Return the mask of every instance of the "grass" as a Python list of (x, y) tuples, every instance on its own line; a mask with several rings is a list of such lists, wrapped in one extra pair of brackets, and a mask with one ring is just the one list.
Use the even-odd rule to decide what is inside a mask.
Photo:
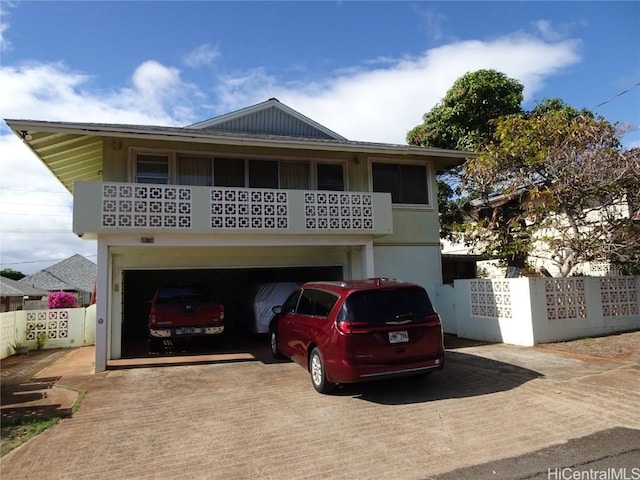
[[(56, 424), (62, 419), (70, 415), (57, 415), (48, 418), (32, 417), (24, 417), (8, 422), (3, 422), (0, 428), (0, 456), (3, 456), (32, 438), (45, 431)], [(76, 412), (87, 391), (77, 390), (78, 395), (71, 410), (71, 414)]]
[(1, 440), (0, 445), (0, 457), (5, 455), (31, 438), (43, 432), (57, 423), (62, 417), (56, 416), (49, 418), (23, 418), (9, 423), (3, 422), (0, 431)]

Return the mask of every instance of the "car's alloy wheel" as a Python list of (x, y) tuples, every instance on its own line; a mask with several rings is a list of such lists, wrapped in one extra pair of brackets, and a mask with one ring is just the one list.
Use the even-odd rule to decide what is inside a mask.
[(311, 354), (309, 362), (309, 367), (312, 383), (315, 389), (320, 393), (328, 393), (333, 389), (334, 385), (328, 382), (326, 378), (326, 374), (323, 361), (318, 348), (314, 348)]

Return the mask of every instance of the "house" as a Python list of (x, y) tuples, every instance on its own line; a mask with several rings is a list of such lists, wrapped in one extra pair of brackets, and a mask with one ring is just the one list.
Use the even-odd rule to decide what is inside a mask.
[[(562, 262), (560, 258), (556, 256), (557, 252), (548, 248), (551, 240), (574, 235), (571, 225), (564, 214), (556, 213), (546, 228), (540, 228), (531, 235), (532, 247), (527, 257), (528, 269), (525, 276), (541, 276), (554, 277), (563, 276), (560, 266)], [(442, 258), (455, 257), (462, 258), (466, 256), (475, 262), (480, 275), (489, 278), (503, 278), (510, 275), (499, 260), (482, 258), (484, 251), (483, 245), (468, 246), (462, 242), (455, 243), (447, 240), (442, 240)], [(589, 226), (599, 226), (605, 217), (630, 218), (634, 221), (639, 212), (633, 213), (633, 204), (625, 200), (605, 206), (595, 203), (584, 209), (584, 218), (578, 227), (582, 236), (589, 236)], [(567, 265), (570, 275), (599, 276), (617, 276), (622, 275), (621, 269), (609, 261), (604, 250), (598, 258), (587, 260), (577, 257)], [(522, 191), (506, 195), (497, 195), (490, 198), (487, 204), (480, 200), (476, 200), (471, 203), (475, 216), (495, 216), (497, 210), (508, 205), (512, 208), (524, 201), (532, 204), (538, 200), (531, 200)], [(470, 214), (465, 221), (472, 223), (476, 221)], [(513, 272), (514, 276), (519, 276), (521, 272)]]
[(225, 302), (226, 321), (232, 331), (254, 285), (261, 282), (294, 282), (375, 277), (391, 277), (417, 282), (432, 292), (435, 304), (442, 279), (435, 174), (463, 163), (471, 153), (421, 147), (350, 141), (273, 98), (261, 103), (183, 128), (142, 125), (97, 124), (19, 120), (6, 120), (7, 124), (46, 165), (74, 196), (73, 230), (79, 237), (96, 239), (98, 253), (96, 357), (96, 372), (106, 369), (109, 360), (121, 358), (132, 341), (146, 339), (149, 302), (156, 288), (166, 282), (204, 281), (214, 286)]
[(97, 277), (97, 265), (79, 254), (76, 254), (68, 258), (26, 277), (22, 278), (19, 282), (23, 284), (27, 285), (50, 292), (59, 291), (69, 292), (75, 294), (78, 300), (78, 305), (83, 306), (89, 305), (92, 291)]
[(29, 302), (38, 301), (47, 296), (49, 292), (45, 290), (39, 289), (12, 279), (0, 276), (0, 313), (5, 312), (21, 310), (25, 309), (25, 303)]

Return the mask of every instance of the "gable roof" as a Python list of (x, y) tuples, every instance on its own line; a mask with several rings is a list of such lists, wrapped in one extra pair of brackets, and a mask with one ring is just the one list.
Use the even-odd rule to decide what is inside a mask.
[(68, 291), (91, 292), (97, 275), (97, 265), (81, 255), (75, 254), (67, 259), (46, 268), (36, 273), (23, 278), (19, 282), (38, 288), (50, 291)]
[[(274, 99), (186, 127), (169, 127), (165, 126), (47, 121), (16, 119), (4, 119), (13, 131), (51, 171), (71, 193), (75, 181), (102, 182), (104, 142), (119, 142), (121, 138), (155, 141), (173, 141), (250, 148), (275, 148), (296, 149), (317, 152), (338, 152), (399, 157), (430, 158), (436, 171), (448, 170), (463, 163), (466, 159), (475, 157), (476, 153), (435, 148), (347, 140), (342, 137)], [(265, 119), (274, 122), (269, 130), (276, 133), (256, 133)], [(239, 131), (227, 131), (222, 129), (236, 126)], [(285, 125), (278, 127), (277, 120), (282, 120)], [(315, 137), (304, 137), (303, 135), (315, 135)], [(254, 130), (249, 132), (240, 130)]]
[(48, 291), (36, 288), (16, 280), (0, 276), (0, 296), (6, 297), (13, 296), (43, 296), (48, 295)]
[(342, 140), (346, 140), (345, 138), (285, 105), (274, 97), (264, 102), (184, 127), (212, 131), (218, 131), (248, 133), (263, 135), (274, 135), (303, 138), (312, 138)]

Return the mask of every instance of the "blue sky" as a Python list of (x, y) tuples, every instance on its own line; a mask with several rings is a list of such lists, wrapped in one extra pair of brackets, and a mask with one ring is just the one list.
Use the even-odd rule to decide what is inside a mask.
[[(468, 71), (491, 67), (519, 80), (525, 87), (525, 108), (529, 109), (544, 98), (558, 97), (577, 108), (588, 108), (612, 121), (640, 124), (640, 2), (454, 2), (352, 2), (166, 2), (68, 2), (0, 1), (0, 117), (5, 118), (183, 126), (276, 97), (280, 101), (351, 140), (404, 143), (405, 135), (442, 97), (455, 80)], [(95, 261), (95, 244), (71, 235), (71, 196), (2, 122), (0, 129), (0, 268), (13, 268), (29, 274), (78, 252)], [(638, 131), (625, 137), (625, 146), (640, 146)]]

